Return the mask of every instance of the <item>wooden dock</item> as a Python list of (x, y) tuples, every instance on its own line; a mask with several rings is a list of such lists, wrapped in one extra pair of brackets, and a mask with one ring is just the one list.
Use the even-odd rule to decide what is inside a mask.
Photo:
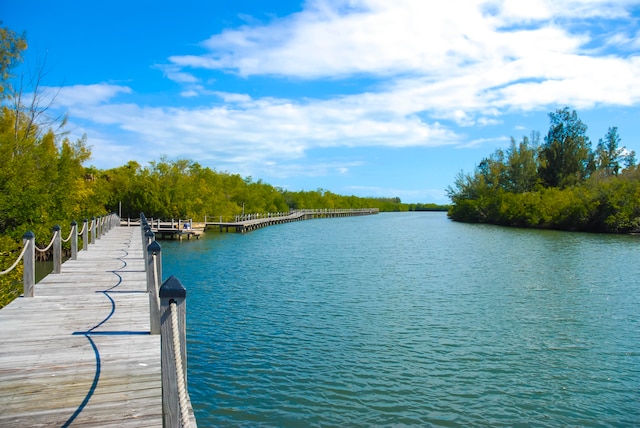
[[(296, 221), (320, 218), (333, 218), (379, 214), (379, 208), (368, 208), (364, 209), (305, 209), (276, 213), (255, 213), (244, 215), (238, 215), (226, 222), (220, 216), (219, 221), (209, 221), (205, 215), (204, 222), (195, 222), (191, 219), (185, 220), (170, 220), (152, 219), (148, 221), (151, 230), (155, 235), (155, 239), (182, 239), (185, 235), (188, 240), (192, 237), (199, 238), (203, 232), (209, 229), (219, 230), (221, 232), (228, 232), (232, 230), (239, 233), (244, 233), (268, 226)], [(121, 226), (140, 226), (140, 219), (121, 219)]]
[(273, 225), (297, 221), (319, 218), (333, 218), (355, 216), (370, 215), (379, 213), (378, 209), (371, 208), (369, 209), (311, 209), (297, 210), (285, 213), (252, 214), (245, 216), (239, 216), (234, 221), (228, 222), (212, 222), (205, 220), (205, 230), (211, 228), (217, 229), (221, 232), (228, 232), (232, 230), (239, 233), (243, 233)]
[(62, 264), (62, 273), (49, 275), (37, 284), (34, 298), (19, 297), (0, 311), (0, 427), (35, 427), (42, 426), (159, 427), (163, 425), (161, 374), (161, 336), (150, 334), (150, 317), (142, 239), (139, 228), (115, 227), (85, 251), (78, 252), (76, 260), (69, 260)]
[(151, 231), (154, 232), (156, 239), (176, 239), (181, 240), (185, 237), (189, 240), (194, 236), (197, 240), (202, 234), (204, 229), (192, 229), (165, 227), (161, 227), (159, 228), (152, 228)]

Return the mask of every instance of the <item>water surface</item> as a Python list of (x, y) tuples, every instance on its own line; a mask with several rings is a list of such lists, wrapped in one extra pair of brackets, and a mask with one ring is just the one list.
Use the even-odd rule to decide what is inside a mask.
[(199, 426), (558, 426), (636, 426), (640, 424), (640, 287), (638, 260), (640, 237), (525, 230), (449, 222), (444, 213), (384, 213), (375, 216), (312, 220), (269, 227), (243, 235), (210, 233), (201, 241), (162, 242), (165, 275), (175, 274), (188, 289), (188, 319), (189, 387)]

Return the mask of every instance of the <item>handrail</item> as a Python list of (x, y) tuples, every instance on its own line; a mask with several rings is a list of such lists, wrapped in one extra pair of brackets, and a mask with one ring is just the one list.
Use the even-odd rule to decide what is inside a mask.
[(25, 254), (27, 249), (27, 245), (24, 245), (24, 246), (20, 254), (17, 259), (13, 264), (12, 266), (5, 270), (1, 272), (0, 271), (0, 276), (7, 274), (17, 267), (18, 264), (22, 259)]
[(172, 276), (159, 286), (162, 279), (162, 261), (161, 248), (142, 212), (140, 224), (142, 242), (146, 250), (144, 254), (147, 277), (147, 290), (149, 295), (150, 315), (150, 334), (161, 334), (161, 364), (163, 419), (163, 427), (195, 427), (196, 423), (189, 397), (187, 383), (186, 318), (186, 291), (178, 279)]
[(184, 370), (182, 370), (183, 364), (181, 353), (181, 349), (180, 334), (178, 324), (178, 310), (176, 302), (172, 301), (169, 306), (171, 314), (171, 328), (173, 340), (172, 342), (175, 359), (175, 363), (177, 382), (178, 395), (179, 397), (181, 422), (183, 427), (189, 427), (190, 425), (188, 410), (188, 399), (189, 401), (188, 393), (186, 389), (186, 382)]
[[(0, 272), (0, 276), (8, 273), (17, 267), (20, 261), (24, 262), (23, 279), (23, 297), (34, 297), (35, 275), (35, 252), (44, 253), (53, 248), (53, 274), (57, 274), (61, 273), (62, 259), (61, 255), (62, 251), (62, 242), (67, 242), (71, 241), (71, 258), (76, 260), (77, 254), (77, 242), (78, 238), (77, 229), (77, 222), (73, 221), (71, 224), (71, 230), (69, 235), (66, 239), (62, 239), (60, 226), (56, 225), (53, 229), (53, 235), (48, 245), (44, 248), (38, 248), (35, 244), (35, 235), (30, 231), (25, 232), (23, 236), (23, 247), (20, 254), (12, 266), (5, 270)], [(113, 213), (106, 216), (101, 220), (106, 232), (115, 226), (119, 224), (119, 218)], [(85, 219), (85, 224), (83, 228), (83, 238), (87, 237), (85, 233), (87, 224)], [(83, 250), (88, 251), (88, 244), (85, 240)]]
[(44, 248), (42, 249), (35, 246), (35, 250), (41, 253), (47, 252), (50, 248), (51, 249), (55, 241), (56, 237), (59, 232), (59, 230), (55, 230), (51, 240), (49, 244)]
[(84, 234), (85, 232), (86, 227), (87, 229), (87, 221), (83, 221), (83, 228), (77, 233), (80, 235)]
[(74, 228), (78, 227), (75, 225), (77, 224), (72, 224), (69, 235), (66, 239), (62, 238), (61, 241), (64, 243), (66, 243), (70, 241), (74, 231)]

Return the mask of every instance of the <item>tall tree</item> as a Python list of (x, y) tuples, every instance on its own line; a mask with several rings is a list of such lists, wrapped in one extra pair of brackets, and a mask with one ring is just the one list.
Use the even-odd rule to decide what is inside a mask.
[(597, 146), (595, 155), (596, 157), (596, 164), (597, 170), (606, 176), (617, 175), (621, 167), (620, 163), (622, 159), (622, 155), (625, 151), (624, 147), (620, 147), (620, 138), (617, 132), (617, 127), (610, 127), (604, 139), (600, 139)]
[(590, 141), (586, 134), (587, 126), (579, 119), (575, 110), (571, 111), (566, 107), (549, 114), (550, 118), (550, 127), (540, 152), (540, 163), (539, 174), (544, 184), (549, 187), (558, 187), (563, 188), (580, 183), (586, 179), (595, 168), (594, 159)]
[[(506, 153), (507, 157), (506, 162), (506, 190), (516, 193), (521, 193), (533, 190), (538, 181), (537, 170), (537, 147), (531, 144), (529, 138), (524, 137), (520, 143), (516, 143), (515, 139), (511, 137), (511, 143), (509, 148)], [(533, 134), (534, 140), (536, 134)]]

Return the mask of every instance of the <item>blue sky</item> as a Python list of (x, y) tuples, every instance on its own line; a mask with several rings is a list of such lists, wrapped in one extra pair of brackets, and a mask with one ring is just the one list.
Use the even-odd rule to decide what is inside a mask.
[(56, 94), (53, 110), (68, 113), (67, 129), (74, 140), (85, 134), (93, 155), (88, 165), (110, 169), (134, 159), (144, 166), (161, 157), (190, 159), (217, 170), (240, 174), (294, 191), (324, 189), (344, 195), (400, 197), (405, 202), (448, 202), (445, 191), (460, 170), (471, 172), (483, 157), (534, 131), (548, 132), (548, 113), (566, 105), (578, 111), (594, 146), (610, 126), (617, 126), (624, 146), (640, 154), (640, 0), (448, 0), (315, 0), (108, 1), (70, 1), (0, 0), (0, 20), (9, 28), (26, 34), (29, 45), (21, 71), (25, 74), (44, 61), (47, 71), (42, 84)]

